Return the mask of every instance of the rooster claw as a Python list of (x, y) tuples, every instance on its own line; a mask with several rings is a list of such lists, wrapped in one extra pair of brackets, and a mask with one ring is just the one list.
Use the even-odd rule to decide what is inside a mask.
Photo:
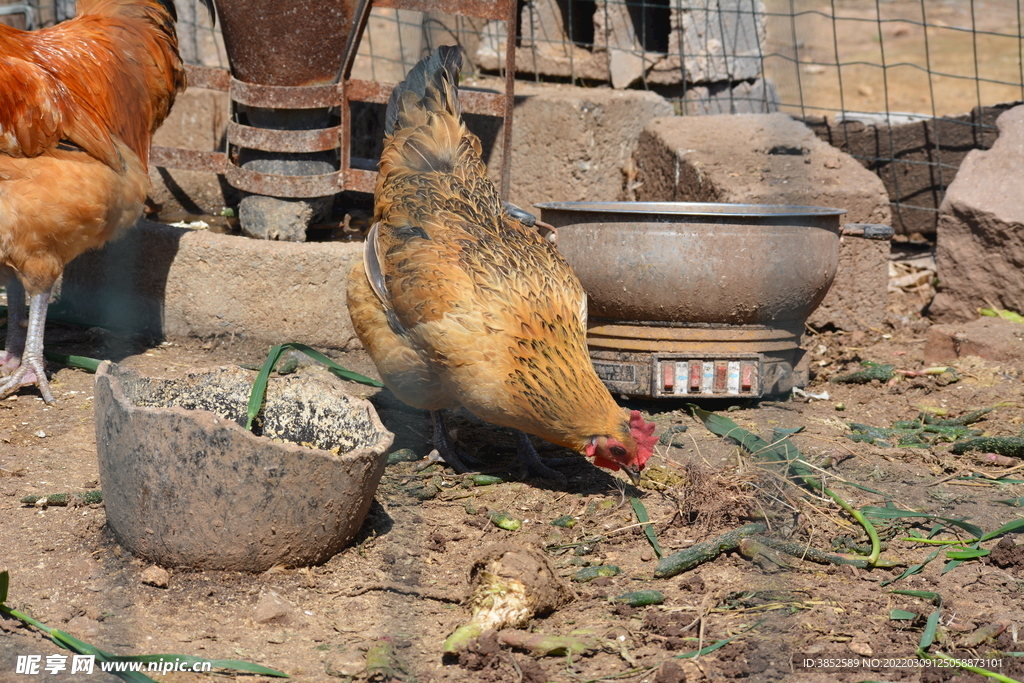
[(26, 362), (4, 378), (0, 385), (0, 399), (6, 398), (17, 392), (21, 387), (35, 385), (39, 390), (45, 403), (52, 405), (54, 401), (45, 373), (41, 366), (37, 369), (33, 367), (34, 363)]

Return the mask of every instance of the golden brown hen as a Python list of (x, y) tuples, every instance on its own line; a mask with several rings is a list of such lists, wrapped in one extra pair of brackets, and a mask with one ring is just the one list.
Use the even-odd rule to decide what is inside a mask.
[(653, 450), (653, 423), (645, 423), (638, 410), (630, 414), (617, 405), (594, 371), (587, 352), (585, 335), (586, 295), (569, 266), (548, 242), (508, 213), (487, 175), (478, 138), (468, 132), (461, 120), (457, 88), (462, 53), (458, 47), (442, 47), (419, 63), (394, 91), (387, 111), (385, 144), (375, 194), (375, 222), (368, 235), (363, 262), (354, 267), (348, 277), (348, 305), (356, 332), (375, 362), (386, 385), (404, 402), (433, 412), (435, 448), (456, 471), (466, 472), (465, 456), (454, 449), (438, 410), (462, 406), (486, 422), (519, 430), (519, 460), (529, 474), (565, 481), (563, 476), (542, 463), (523, 431), (586, 454), (598, 465), (626, 472), (635, 482)]
[[(43, 333), (50, 290), (67, 263), (86, 250), (96, 248), (138, 221), (148, 189), (147, 163), (151, 137), (186, 84), (174, 26), (176, 15), (173, 0), (78, 0), (78, 17), (49, 28), (28, 33), (0, 24), (0, 279), (7, 279), (8, 323), (6, 350), (0, 356), (0, 399), (26, 385), (37, 384), (46, 403), (53, 403), (43, 364)], [(30, 298), (27, 328), (24, 313), (26, 289)], [(204, 0), (212, 13), (212, 0)]]

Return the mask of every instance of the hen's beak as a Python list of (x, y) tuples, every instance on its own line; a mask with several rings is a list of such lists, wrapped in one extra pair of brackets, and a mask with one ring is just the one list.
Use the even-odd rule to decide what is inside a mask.
[(628, 476), (634, 485), (639, 485), (641, 477), (641, 473), (640, 469), (634, 466), (622, 465), (621, 468)]

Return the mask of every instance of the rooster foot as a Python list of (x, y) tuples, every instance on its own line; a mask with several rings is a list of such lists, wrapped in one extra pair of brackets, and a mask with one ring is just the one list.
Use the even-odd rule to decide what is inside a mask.
[(4, 351), (0, 351), (0, 377), (8, 375), (18, 368), (20, 364), (20, 356), (14, 353)]
[(561, 485), (566, 485), (568, 480), (564, 474), (547, 466), (541, 459), (526, 433), (519, 431), (517, 435), (517, 461), (520, 467), (520, 476), (524, 479), (535, 478), (555, 481)]
[(54, 400), (41, 362), (34, 362), (34, 359), (24, 359), (24, 362), (0, 383), (0, 399), (4, 399), (18, 391), (23, 386), (37, 385), (44, 401), (48, 404), (53, 404)]

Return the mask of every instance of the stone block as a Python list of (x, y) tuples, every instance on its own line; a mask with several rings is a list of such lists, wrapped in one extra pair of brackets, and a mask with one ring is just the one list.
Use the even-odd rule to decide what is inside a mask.
[(984, 317), (965, 323), (936, 324), (930, 327), (926, 335), (924, 358), (926, 364), (938, 364), (953, 361), (963, 356), (977, 356), (988, 360), (1000, 362), (1011, 361), (1024, 361), (1024, 325), (995, 317)]
[[(517, 102), (514, 115), (510, 201), (528, 210), (534, 202), (559, 201), (609, 201), (622, 199), (625, 174), (638, 138), (645, 124), (656, 117), (670, 116), (673, 111), (672, 105), (655, 93), (642, 91), (617, 91), (606, 88), (585, 89), (559, 85), (542, 86), (517, 83)], [(500, 125), (495, 132), (496, 143), (488, 161), (490, 175), (496, 182), (500, 179), (502, 136)]]
[[(844, 209), (843, 223), (890, 223), (889, 199), (880, 180), (850, 157), (817, 138), (811, 130), (783, 113), (759, 115), (736, 115), (659, 118), (651, 121), (641, 134), (634, 157), (636, 172), (629, 198), (641, 201), (683, 201), (826, 206)], [(811, 324), (821, 327), (830, 325), (846, 330), (880, 328), (885, 314), (889, 244), (843, 236), (836, 279), (824, 301), (810, 319)]]
[(966, 156), (940, 207), (936, 258), (939, 287), (928, 313), (940, 323), (974, 319), (978, 307), (986, 306), (1024, 312), (1024, 171), (1024, 106), (1018, 106), (1000, 115), (996, 123), (1000, 135), (989, 150), (973, 150)]
[(120, 240), (107, 244), (103, 249), (86, 253), (71, 262), (65, 270), (59, 296), (73, 316), (115, 329), (156, 337), (209, 337), (231, 335), (271, 344), (297, 340), (317, 348), (343, 349), (358, 346), (345, 303), (344, 280), (352, 263), (362, 255), (362, 243), (299, 243), (258, 240), (173, 227), (143, 220)]

